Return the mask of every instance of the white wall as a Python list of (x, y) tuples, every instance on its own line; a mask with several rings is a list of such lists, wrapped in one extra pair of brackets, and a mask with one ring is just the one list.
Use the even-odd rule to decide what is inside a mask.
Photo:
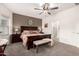
[(9, 36), (12, 32), (12, 13), (5, 5), (0, 3), (0, 15), (7, 17), (9, 22)]
[[(55, 15), (45, 18), (47, 19), (43, 19), (43, 31), (46, 33), (53, 33), (52, 30), (53, 32), (51, 22), (53, 24), (57, 21), (59, 21), (60, 25), (59, 36), (58, 34), (59, 38), (59, 41), (64, 43), (68, 44), (79, 47), (79, 33), (78, 35), (79, 31), (78, 28), (79, 30), (79, 25), (78, 27), (79, 23), (78, 25), (79, 21), (79, 6), (77, 6), (72, 8), (56, 13), (58, 14), (55, 14)], [(46, 30), (44, 27), (44, 25), (47, 21), (49, 25), (49, 26)]]

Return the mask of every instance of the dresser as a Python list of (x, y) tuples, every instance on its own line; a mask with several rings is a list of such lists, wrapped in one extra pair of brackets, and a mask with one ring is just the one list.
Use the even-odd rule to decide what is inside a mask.
[(10, 36), (11, 42), (12, 43), (22, 42), (22, 39), (20, 37), (21, 34), (13, 34)]

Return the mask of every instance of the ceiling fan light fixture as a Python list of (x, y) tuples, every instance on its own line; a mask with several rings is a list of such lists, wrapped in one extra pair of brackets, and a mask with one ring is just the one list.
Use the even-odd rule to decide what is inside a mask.
[(46, 10), (44, 10), (45, 15), (48, 11)]

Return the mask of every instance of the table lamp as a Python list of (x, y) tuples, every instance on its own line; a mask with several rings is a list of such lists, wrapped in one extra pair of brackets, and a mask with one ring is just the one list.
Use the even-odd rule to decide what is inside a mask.
[(15, 28), (15, 31), (16, 35), (19, 30), (19, 28)]

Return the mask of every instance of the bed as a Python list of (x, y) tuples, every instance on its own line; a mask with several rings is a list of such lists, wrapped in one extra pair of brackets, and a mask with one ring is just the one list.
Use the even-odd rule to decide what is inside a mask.
[(38, 31), (38, 27), (26, 26), (21, 26), (21, 34), (20, 38), (22, 39), (23, 45), (23, 46), (27, 46), (27, 48), (28, 50), (33, 47), (33, 41), (40, 40), (44, 38), (51, 38), (51, 34), (45, 34), (41, 33)]

